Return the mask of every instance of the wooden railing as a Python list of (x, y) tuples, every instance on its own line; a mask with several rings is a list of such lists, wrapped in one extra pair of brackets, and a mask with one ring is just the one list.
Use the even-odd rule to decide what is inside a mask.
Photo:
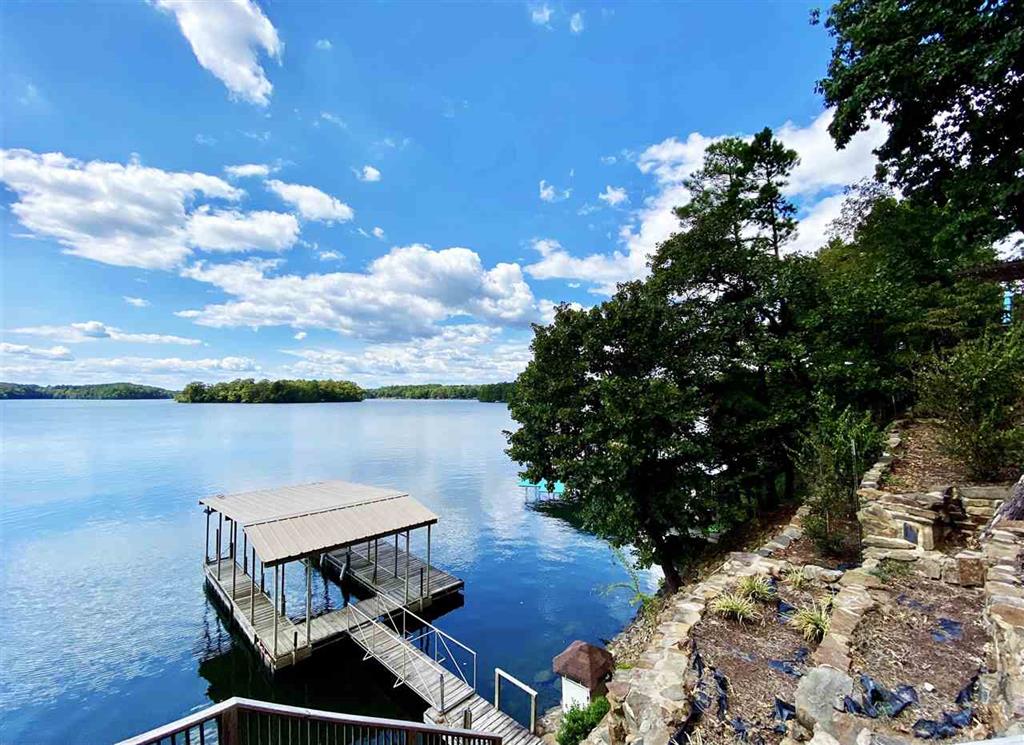
[(357, 716), (276, 704), (249, 699), (235, 697), (150, 731), (122, 741), (118, 745), (280, 745), (501, 745), (501, 736), (469, 730), (449, 728), (409, 721)]

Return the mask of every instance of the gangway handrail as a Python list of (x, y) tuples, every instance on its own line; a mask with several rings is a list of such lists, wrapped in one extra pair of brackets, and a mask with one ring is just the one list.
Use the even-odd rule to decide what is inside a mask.
[(531, 700), (530, 723), (530, 733), (532, 734), (536, 732), (537, 707), (536, 702), (538, 694), (536, 690), (524, 683), (514, 676), (500, 668), (496, 667), (494, 684), (495, 694), (495, 700), (494, 707), (500, 712), (500, 691), (501, 693), (500, 683), (501, 679), (507, 680), (515, 685), (528, 694)]
[(344, 728), (360, 728), (358, 732), (372, 736), (382, 733), (392, 735), (389, 741), (402, 745), (414, 745), (418, 742), (446, 742), (452, 745), (501, 745), (502, 740), (500, 736), (480, 731), (447, 727), (419, 722), (353, 715), (285, 705), (238, 697), (233, 697), (159, 727), (121, 741), (118, 745), (155, 745), (164, 741), (174, 742), (176, 736), (184, 735), (184, 742), (217, 742), (221, 745), (239, 745), (244, 742), (253, 742), (250, 717), (255, 718), (257, 742), (259, 738), (261, 717), (267, 717), (268, 733), (271, 722), (276, 722), (279, 735), (284, 728), (290, 738), (293, 731), (302, 739), (303, 733), (309, 741), (309, 733), (316, 727), (316, 734), (333, 731), (336, 736), (339, 730), (352, 734), (355, 730)]

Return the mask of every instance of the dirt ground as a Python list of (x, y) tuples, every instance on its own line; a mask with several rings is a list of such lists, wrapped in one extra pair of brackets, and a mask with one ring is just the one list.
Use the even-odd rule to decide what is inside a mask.
[(890, 471), (883, 479), (882, 488), (891, 492), (927, 492), (943, 486), (972, 484), (961, 466), (942, 452), (939, 441), (940, 425), (933, 420), (917, 420), (904, 423), (900, 429), (901, 443), (894, 454), (895, 458)]
[(773, 556), (774, 558), (783, 559), (798, 567), (811, 564), (830, 569), (836, 569), (842, 566), (847, 566), (852, 563), (859, 564), (859, 560), (822, 554), (808, 537), (802, 537), (795, 540), (786, 548), (776, 552)]
[[(781, 622), (774, 606), (757, 604), (761, 617), (758, 621), (742, 624), (734, 620), (728, 620), (709, 612), (693, 630), (696, 650), (700, 653), (706, 667), (702, 680), (711, 700), (710, 706), (694, 731), (706, 744), (735, 743), (738, 739), (730, 721), (739, 716), (750, 726), (751, 741), (755, 732), (767, 743), (778, 743), (785, 734), (773, 730), (780, 722), (773, 717), (776, 696), (789, 704), (793, 703), (799, 677), (770, 666), (769, 662), (788, 663), (791, 673), (802, 672), (808, 668), (807, 661), (816, 644), (805, 641), (799, 631), (787, 623)], [(805, 590), (795, 591), (786, 582), (779, 582), (779, 598), (793, 606), (803, 607), (826, 596), (825, 588), (811, 585)], [(719, 717), (714, 669), (724, 675), (728, 682), (728, 707), (723, 719)]]
[[(856, 678), (861, 673), (866, 673), (890, 690), (901, 684), (912, 685), (916, 690), (920, 701), (898, 717), (888, 721), (894, 731), (909, 734), (911, 725), (919, 718), (939, 719), (944, 711), (957, 711), (956, 697), (984, 663), (984, 646), (988, 637), (982, 624), (983, 593), (979, 589), (958, 587), (913, 575), (892, 579), (887, 587), (893, 594), (893, 601), (884, 608), (869, 612), (855, 630), (851, 647), (851, 674)], [(859, 685), (855, 685), (854, 697), (859, 699)]]

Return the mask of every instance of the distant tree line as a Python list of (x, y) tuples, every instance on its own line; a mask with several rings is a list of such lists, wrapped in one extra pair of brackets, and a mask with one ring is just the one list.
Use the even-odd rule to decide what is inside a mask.
[(90, 385), (59, 385), (43, 386), (30, 384), (0, 383), (0, 399), (164, 399), (172, 398), (175, 392), (161, 388), (131, 383), (118, 382), (114, 383)]
[(515, 385), (509, 381), (503, 383), (450, 385), (436, 384), (394, 385), (365, 390), (366, 398), (434, 399), (453, 399), (478, 400), (482, 402), (507, 402)]
[(331, 402), (356, 402), (364, 400), (365, 392), (356, 383), (343, 380), (256, 380), (249, 378), (207, 385), (201, 382), (190, 382), (174, 399), (181, 403), (308, 403)]

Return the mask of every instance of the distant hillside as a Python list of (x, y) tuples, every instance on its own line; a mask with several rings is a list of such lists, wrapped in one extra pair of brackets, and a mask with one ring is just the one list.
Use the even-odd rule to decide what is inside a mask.
[(508, 382), (503, 383), (454, 385), (432, 384), (408, 385), (394, 385), (365, 390), (365, 397), (370, 398), (431, 399), (457, 399), (478, 400), (482, 402), (507, 402), (515, 384)]
[(166, 399), (174, 396), (174, 392), (156, 387), (123, 382), (91, 385), (59, 385), (43, 386), (28, 384), (6, 383), (0, 382), (0, 399)]

